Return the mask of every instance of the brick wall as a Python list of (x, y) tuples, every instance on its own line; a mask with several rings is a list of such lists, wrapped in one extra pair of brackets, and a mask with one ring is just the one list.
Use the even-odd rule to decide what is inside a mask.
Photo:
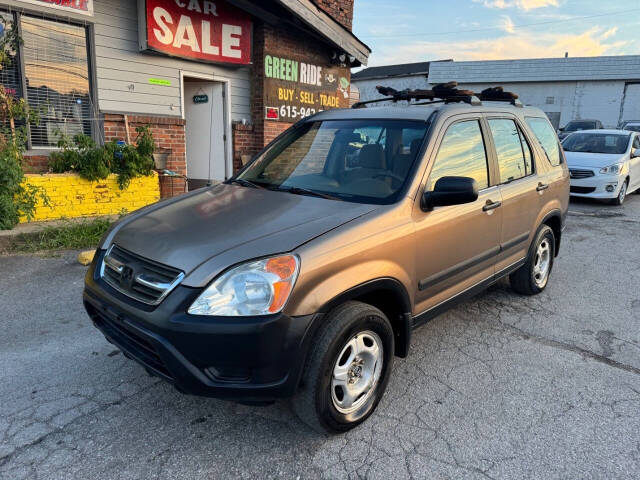
[[(145, 125), (149, 125), (159, 152), (168, 152), (167, 169), (186, 176), (186, 150), (185, 121), (181, 118), (128, 115), (130, 141), (134, 143), (137, 136), (136, 127)], [(105, 141), (118, 140), (127, 140), (124, 115), (106, 114), (104, 118), (104, 129)], [(186, 192), (186, 183), (184, 179), (176, 178), (160, 177), (161, 197), (165, 198)]]
[[(265, 120), (264, 101), (264, 56), (266, 52), (283, 56), (304, 57), (308, 62), (322, 65), (329, 64), (331, 60), (332, 49), (324, 45), (308, 35), (290, 30), (277, 30), (272, 26), (256, 21), (254, 28), (254, 46), (253, 55), (254, 61), (251, 79), (251, 102), (253, 125), (253, 141), (244, 138), (244, 132), (237, 131), (234, 135), (234, 150), (236, 146), (236, 137), (238, 144), (242, 143), (242, 152), (255, 153), (291, 126), (293, 123), (280, 122)], [(349, 18), (349, 28), (351, 23), (353, 2), (329, 2), (324, 2), (326, 8), (339, 9), (339, 5), (343, 5), (345, 13)], [(234, 152), (234, 169), (236, 164), (235, 158), (239, 158), (242, 153)]]
[[(24, 183), (42, 188), (49, 198), (49, 205), (44, 205), (42, 201), (38, 201), (34, 215), (34, 220), (38, 221), (89, 216), (112, 215), (124, 212), (131, 212), (157, 201), (160, 197), (158, 181), (155, 173), (151, 176), (132, 179), (127, 189), (123, 190), (119, 189), (116, 175), (110, 175), (107, 179), (94, 182), (83, 179), (77, 174), (69, 173), (65, 174), (26, 175)], [(24, 217), (19, 220), (24, 223), (28, 220)]]
[(48, 164), (49, 160), (48, 156), (44, 155), (25, 155), (23, 165), (23, 169), (25, 173), (30, 174), (44, 173), (48, 171)]
[(316, 5), (348, 29), (351, 30), (352, 26), (354, 0), (313, 0)]

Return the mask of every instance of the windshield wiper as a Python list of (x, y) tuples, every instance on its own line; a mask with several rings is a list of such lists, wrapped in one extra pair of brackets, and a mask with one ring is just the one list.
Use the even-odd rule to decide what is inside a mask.
[(230, 184), (236, 183), (237, 184), (245, 187), (261, 189), (265, 189), (265, 187), (244, 179), (232, 179), (227, 182)]
[(305, 188), (299, 187), (280, 187), (275, 190), (298, 195), (305, 195), (328, 199), (331, 200), (341, 200), (340, 198), (326, 194), (310, 190)]

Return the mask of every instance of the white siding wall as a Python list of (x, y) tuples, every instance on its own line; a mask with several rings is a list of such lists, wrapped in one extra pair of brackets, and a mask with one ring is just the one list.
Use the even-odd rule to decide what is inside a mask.
[[(563, 126), (572, 119), (598, 119), (607, 127), (615, 128), (621, 120), (640, 119), (640, 85), (629, 84), (625, 93), (625, 84), (640, 77), (640, 56), (622, 57), (600, 57), (581, 59), (551, 59), (479, 62), (452, 62), (432, 63), (428, 80), (425, 76), (392, 77), (385, 79), (353, 80), (360, 90), (361, 101), (382, 98), (375, 89), (375, 85), (384, 85), (400, 90), (407, 88), (429, 88), (432, 84), (456, 80), (461, 88), (470, 89), (478, 92), (489, 86), (502, 85), (505, 89), (519, 94), (523, 103), (537, 107), (548, 113), (560, 115), (559, 126)], [(566, 80), (574, 76), (581, 79)], [(634, 66), (634, 71), (629, 70), (630, 65)], [(397, 105), (407, 105), (403, 101)]]
[[(182, 116), (181, 106), (180, 71), (210, 75), (212, 80), (230, 80), (231, 106), (231, 120), (250, 119), (250, 98), (249, 71), (248, 67), (238, 68), (231, 68), (181, 60), (159, 55), (154, 55), (138, 52), (137, 9), (135, 0), (95, 0), (95, 45), (98, 95), (99, 107), (102, 112), (122, 112), (146, 115), (163, 115)], [(158, 78), (171, 81), (171, 86), (149, 85), (149, 78)]]
[(468, 83), (460, 84), (460, 88), (469, 89), (478, 92), (490, 86), (502, 85), (505, 90), (517, 93), (524, 104), (535, 106), (548, 113), (560, 112), (560, 126), (563, 126), (572, 119), (599, 119), (605, 127), (615, 128), (618, 123), (625, 82), (621, 81), (574, 81), (572, 82), (546, 82), (504, 83), (500, 82), (492, 83)]
[[(383, 78), (359, 80), (353, 79), (353, 84), (356, 85), (360, 92), (360, 101), (381, 98), (380, 96), (375, 87), (379, 85), (391, 87), (397, 90), (403, 90), (409, 88), (413, 89), (420, 88), (424, 88), (428, 85), (426, 75), (421, 75), (398, 77)], [(388, 102), (382, 102), (380, 105), (386, 104)]]

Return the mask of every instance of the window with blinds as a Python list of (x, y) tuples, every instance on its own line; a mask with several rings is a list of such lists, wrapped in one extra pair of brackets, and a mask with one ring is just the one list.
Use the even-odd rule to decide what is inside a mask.
[[(4, 66), (0, 65), (0, 82), (4, 87), (7, 93), (17, 98), (22, 97), (22, 84), (20, 76), (20, 65), (18, 52), (11, 52), (10, 57), (10, 61)], [(0, 35), (3, 35), (14, 27), (15, 23), (15, 18), (11, 13), (0, 12)]]
[(86, 28), (80, 26), (22, 15), (21, 19), (26, 97), (30, 106), (40, 112), (41, 120), (39, 125), (32, 125), (30, 130), (32, 147), (56, 147), (61, 134), (71, 136), (80, 133), (91, 135), (91, 115), (88, 56), (87, 47)]

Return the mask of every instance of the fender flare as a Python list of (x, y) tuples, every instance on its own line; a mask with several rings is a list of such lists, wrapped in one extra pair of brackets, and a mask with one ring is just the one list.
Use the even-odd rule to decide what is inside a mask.
[(371, 280), (353, 287), (341, 293), (327, 302), (319, 309), (319, 313), (325, 314), (331, 310), (344, 302), (358, 298), (369, 293), (381, 290), (392, 292), (399, 304), (400, 316), (396, 319), (390, 318), (394, 332), (395, 339), (395, 355), (401, 358), (406, 358), (408, 354), (410, 345), (413, 326), (412, 309), (410, 297), (404, 285), (397, 279), (390, 277), (384, 277)]

